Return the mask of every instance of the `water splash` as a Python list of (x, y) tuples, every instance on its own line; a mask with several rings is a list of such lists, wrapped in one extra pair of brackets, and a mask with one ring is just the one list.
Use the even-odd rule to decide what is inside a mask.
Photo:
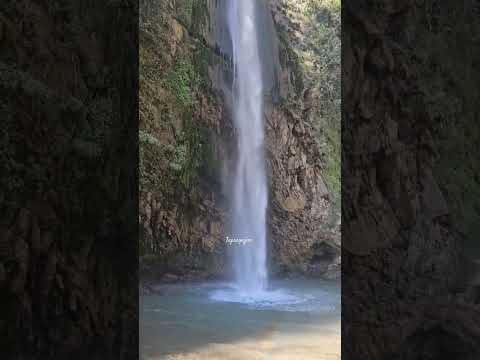
[(253, 294), (243, 292), (231, 287), (218, 289), (210, 293), (209, 298), (215, 302), (230, 303), (241, 305), (253, 310), (271, 310), (287, 312), (308, 312), (313, 313), (330, 312), (334, 312), (339, 302), (339, 296), (326, 290), (314, 289), (309, 291), (284, 288), (271, 289), (257, 292)]
[(231, 43), (234, 68), (234, 78), (232, 82), (233, 99), (233, 116), (237, 138), (238, 156), (233, 187), (233, 220), (232, 229), (234, 237), (252, 239), (253, 241), (237, 246), (234, 251), (234, 268), (237, 285), (241, 289), (250, 293), (259, 292), (265, 289), (267, 285), (266, 250), (266, 225), (267, 187), (265, 169), (264, 147), (263, 94), (264, 86), (263, 82), (261, 57), (259, 47), (259, 31), (257, 15), (257, 0), (229, 0), (227, 19)]

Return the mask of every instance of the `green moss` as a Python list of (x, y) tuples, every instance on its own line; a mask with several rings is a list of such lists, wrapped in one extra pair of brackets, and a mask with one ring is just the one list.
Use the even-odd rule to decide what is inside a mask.
[(214, 149), (211, 142), (207, 140), (209, 139), (205, 134), (203, 140), (202, 145), (202, 149), (203, 169), (206, 176), (211, 179), (215, 179), (217, 174), (218, 168), (218, 160), (215, 155)]
[(320, 12), (325, 9), (332, 11), (340, 11), (341, 5), (341, 0), (303, 0), (303, 5), (304, 13), (308, 16), (316, 16)]
[(199, 43), (199, 47), (195, 52), (193, 56), (193, 61), (196, 74), (198, 74), (197, 84), (205, 90), (206, 87), (209, 81), (208, 78), (208, 68), (212, 58), (212, 54), (211, 50), (202, 43)]
[(292, 84), (295, 90), (296, 96), (301, 96), (304, 88), (303, 74), (302, 63), (300, 58), (296, 51), (294, 50), (290, 41), (284, 31), (279, 31), (279, 39), (282, 45), (283, 51), (280, 52), (280, 63), (292, 70), (293, 77), (291, 79)]
[(175, 3), (176, 16), (178, 20), (184, 24), (187, 28), (189, 28), (191, 23), (192, 17), (192, 12), (193, 4), (194, 0), (177, 0)]
[(158, 168), (158, 159), (162, 159), (164, 155), (165, 149), (162, 143), (153, 135), (144, 130), (139, 130), (139, 182), (140, 190), (147, 191), (162, 191), (169, 186), (165, 181), (165, 177), (159, 176), (157, 166)]
[[(216, 163), (208, 138), (208, 131), (195, 122), (194, 113), (198, 95), (201, 91), (203, 97), (209, 94), (208, 66), (213, 59), (212, 52), (201, 39), (201, 35), (208, 25), (209, 17), (207, 0), (177, 0), (175, 4), (175, 17), (193, 36), (186, 37), (175, 59), (171, 63), (168, 56), (159, 57), (155, 48), (150, 46), (146, 35), (141, 39), (140, 60), (142, 68), (140, 94), (140, 116), (141, 120), (140, 145), (140, 189), (172, 194), (177, 191), (191, 195), (201, 176), (209, 176), (216, 171)], [(162, 145), (155, 135), (161, 132), (169, 143)], [(159, 39), (168, 41), (162, 34), (158, 34)], [(158, 88), (162, 89), (159, 96)], [(150, 31), (155, 33), (155, 27)]]
[(208, 24), (209, 20), (208, 5), (207, 0), (192, 0), (192, 14), (191, 29), (192, 33), (196, 34), (200, 34), (202, 28)]
[[(334, 212), (340, 212), (341, 194), (341, 47), (340, 30), (341, 26), (340, 15), (340, 4), (338, 0), (304, 0), (304, 10), (311, 19), (311, 26), (305, 36), (305, 40), (308, 50), (303, 54), (304, 67), (310, 78), (314, 93), (312, 107), (312, 124), (315, 130), (317, 143), (323, 154), (323, 161), (325, 165), (324, 177), (332, 198)], [(316, 64), (307, 66), (307, 62)]]
[(197, 127), (193, 126), (191, 119), (186, 118), (185, 120), (184, 129), (177, 140), (175, 145), (169, 152), (169, 167), (182, 187), (182, 191), (190, 191), (194, 186), (198, 176), (198, 172), (201, 162), (201, 142), (199, 138), (199, 131)]
[(195, 71), (193, 64), (187, 60), (181, 60), (176, 64), (171, 72), (167, 75), (166, 82), (166, 87), (173, 92), (178, 102), (178, 104), (186, 108), (191, 107), (193, 104), (194, 95), (193, 94), (199, 80)]
[(208, 5), (207, 0), (176, 0), (176, 16), (179, 21), (188, 29), (193, 33), (198, 34), (201, 27), (208, 23)]

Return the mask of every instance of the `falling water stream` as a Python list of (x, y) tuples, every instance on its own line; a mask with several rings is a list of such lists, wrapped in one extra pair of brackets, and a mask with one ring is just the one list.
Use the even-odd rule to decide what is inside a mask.
[(260, 0), (225, 0), (226, 29), (228, 34), (229, 50), (233, 66), (233, 76), (229, 85), (232, 99), (232, 112), (237, 144), (236, 165), (233, 176), (231, 195), (232, 207), (232, 238), (232, 264), (235, 281), (230, 287), (217, 289), (211, 293), (211, 299), (220, 302), (227, 302), (254, 305), (258, 307), (275, 305), (297, 304), (307, 300), (302, 294), (293, 294), (286, 289), (274, 288), (268, 284), (266, 223), (268, 195), (264, 149), (264, 95), (272, 91), (274, 74), (272, 70), (276, 62), (274, 28), (269, 26), (271, 19), (265, 3)]
[(238, 146), (238, 156), (233, 189), (233, 229), (234, 239), (245, 240), (237, 243), (234, 255), (234, 267), (236, 280), (239, 290), (253, 294), (263, 291), (267, 284), (266, 253), (266, 228), (267, 190), (264, 151), (263, 96), (263, 87), (262, 66), (258, 40), (259, 36), (256, 0), (230, 0), (228, 8), (228, 28), (231, 40), (234, 72), (232, 85), (233, 101), (233, 118), (235, 123)]

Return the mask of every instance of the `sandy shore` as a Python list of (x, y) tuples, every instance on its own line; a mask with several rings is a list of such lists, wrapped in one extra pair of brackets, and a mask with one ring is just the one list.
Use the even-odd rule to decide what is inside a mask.
[(185, 353), (152, 358), (146, 358), (149, 360), (220, 360), (337, 360), (341, 358), (341, 347), (340, 322), (334, 323), (324, 324), (318, 327), (293, 332), (286, 334), (278, 331), (274, 329), (258, 336), (254, 339), (248, 339), (232, 344), (209, 344), (204, 347)]

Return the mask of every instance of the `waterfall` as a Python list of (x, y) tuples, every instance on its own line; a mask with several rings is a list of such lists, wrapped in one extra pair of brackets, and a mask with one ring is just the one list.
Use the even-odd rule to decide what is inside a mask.
[(263, 109), (263, 100), (264, 82), (262, 72), (262, 58), (259, 43), (260, 38), (257, 0), (229, 0), (227, 7), (227, 23), (232, 47), (233, 71), (232, 89), (233, 99), (233, 113), (238, 151), (238, 155), (233, 182), (232, 207), (232, 231), (234, 238), (240, 240), (235, 244), (233, 260), (234, 273), (237, 285), (242, 292), (255, 293), (264, 290), (267, 284), (266, 247), (266, 229), (267, 185), (265, 169)]

